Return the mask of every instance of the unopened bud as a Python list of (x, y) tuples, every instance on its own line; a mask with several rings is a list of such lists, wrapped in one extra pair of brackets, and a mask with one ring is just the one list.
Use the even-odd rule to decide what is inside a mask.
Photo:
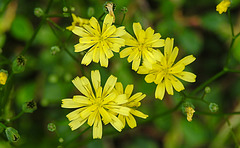
[(54, 132), (56, 129), (56, 125), (53, 123), (49, 123), (47, 127), (50, 132)]
[(68, 8), (67, 7), (63, 7), (63, 12), (67, 12), (68, 10)]
[(20, 139), (20, 135), (19, 135), (17, 130), (11, 127), (7, 127), (5, 130), (6, 135), (9, 141), (12, 142), (16, 142)]
[(59, 142), (62, 143), (64, 142), (64, 139), (63, 138), (59, 138)]
[(210, 93), (211, 92), (211, 88), (208, 86), (206, 87), (205, 88), (205, 93)]
[(215, 103), (210, 103), (209, 106), (209, 110), (214, 113), (218, 111), (219, 110), (219, 106)]
[(88, 17), (92, 17), (94, 15), (95, 11), (95, 10), (93, 7), (89, 7), (88, 10), (87, 15), (88, 13)]
[(50, 50), (51, 54), (54, 55), (56, 55), (59, 51), (60, 53), (60, 48), (57, 46), (52, 46)]
[(75, 11), (75, 7), (71, 7), (71, 11), (74, 12)]
[(5, 85), (8, 77), (8, 72), (5, 70), (1, 69), (0, 72), (0, 84)]
[(24, 71), (25, 70), (26, 62), (27, 61), (25, 57), (20, 55), (21, 56), (19, 56), (14, 60), (12, 65), (12, 69), (14, 73), (20, 73)]
[(34, 15), (38, 17), (40, 17), (44, 15), (44, 11), (40, 8), (35, 8), (34, 11)]
[(32, 101), (26, 102), (22, 105), (22, 110), (26, 113), (31, 113), (37, 109), (37, 105), (35, 101), (31, 100)]
[(120, 10), (124, 12), (122, 13), (127, 13), (128, 11), (127, 7), (124, 7)]

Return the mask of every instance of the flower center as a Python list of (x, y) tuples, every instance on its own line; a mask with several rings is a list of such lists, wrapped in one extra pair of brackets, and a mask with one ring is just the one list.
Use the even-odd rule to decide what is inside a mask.
[(102, 107), (103, 103), (102, 104), (102, 99), (100, 98), (96, 98), (95, 103), (98, 107)]

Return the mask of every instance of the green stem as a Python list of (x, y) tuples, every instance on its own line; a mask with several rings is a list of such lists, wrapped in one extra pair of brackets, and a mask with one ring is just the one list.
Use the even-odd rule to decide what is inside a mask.
[(50, 19), (50, 18), (45, 19), (53, 25), (60, 30), (64, 32), (65, 30), (65, 29), (61, 27)]
[(7, 127), (7, 126), (0, 122), (0, 126), (2, 126), (5, 130)]
[(225, 70), (224, 70), (220, 71), (220, 72), (216, 74), (205, 82), (200, 85), (200, 86), (193, 90), (193, 91), (189, 94), (194, 95), (204, 88), (209, 84), (215, 80), (223, 75), (228, 71)]
[(103, 12), (103, 13), (98, 19), (99, 22), (101, 19), (105, 14), (105, 12)]
[(74, 141), (80, 136), (86, 132), (92, 127), (90, 126), (89, 126), (86, 128), (81, 132), (79, 132), (81, 133), (77, 135), (70, 140), (65, 143), (64, 142), (64, 146), (67, 146), (68, 144), (73, 142)]
[(126, 15), (124, 12), (123, 17), (121, 22), (121, 26), (122, 25)]
[(12, 0), (8, 0), (7, 3), (6, 1), (0, 13), (1, 15), (4, 11), (5, 12), (6, 9), (8, 5)]
[(68, 16), (61, 14), (52, 14), (50, 15), (45, 15), (46, 18), (61, 17), (63, 18), (67, 17), (68, 17)]
[(231, 16), (230, 9), (228, 9), (228, 19), (231, 29), (232, 37), (234, 37), (234, 30), (232, 21)]
[(9, 122), (13, 121), (17, 119), (23, 115), (24, 113), (23, 109), (20, 113), (11, 119), (10, 120)]
[(226, 118), (227, 123), (229, 127), (231, 134), (237, 147), (239, 148), (240, 146), (238, 142), (236, 134), (233, 132), (233, 129), (229, 120)]
[(236, 112), (226, 113), (217, 113), (207, 112), (203, 112), (199, 111), (195, 113), (198, 114), (213, 116), (225, 116), (223, 115), (227, 116), (236, 115), (240, 115), (240, 112)]

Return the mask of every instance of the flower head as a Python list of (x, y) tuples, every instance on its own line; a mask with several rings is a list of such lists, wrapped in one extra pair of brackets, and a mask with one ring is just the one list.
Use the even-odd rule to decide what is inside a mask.
[(127, 60), (128, 60), (129, 63), (132, 62), (132, 69), (136, 71), (138, 70), (142, 58), (151, 62), (155, 61), (154, 60), (154, 56), (153, 54), (154, 48), (163, 47), (164, 45), (164, 40), (159, 38), (162, 36), (158, 33), (155, 33), (154, 35), (154, 30), (150, 27), (147, 28), (146, 31), (143, 30), (141, 24), (139, 23), (133, 23), (133, 30), (136, 36), (136, 39), (133, 37), (128, 33), (126, 33), (123, 37), (125, 40), (125, 44), (130, 47), (125, 48), (125, 49), (120, 52), (120, 57), (123, 58), (128, 56)]
[(192, 120), (192, 118), (195, 111), (192, 107), (187, 107), (186, 106), (185, 111), (187, 115), (187, 119), (190, 123)]
[(5, 85), (8, 77), (8, 75), (7, 71), (3, 70), (0, 70), (0, 84)]
[(112, 26), (113, 21), (113, 17), (111, 15), (107, 14), (105, 18), (103, 24), (102, 29), (101, 31), (100, 26), (96, 18), (92, 17), (89, 21), (90, 25), (83, 25), (83, 27), (76, 27), (72, 30), (76, 35), (80, 36), (79, 42), (75, 47), (75, 52), (80, 52), (89, 49), (87, 53), (85, 55), (82, 60), (82, 64), (89, 65), (92, 61), (96, 63), (100, 62), (101, 66), (108, 67), (108, 59), (109, 59), (113, 56), (113, 52), (111, 51), (118, 52), (119, 52), (120, 48), (121, 47), (125, 45), (125, 40), (120, 36), (122, 36), (126, 33), (125, 31), (125, 27), (120, 27), (116, 28), (113, 24)]
[(109, 123), (117, 130), (121, 131), (124, 126), (120, 119), (115, 116), (118, 114), (128, 116), (130, 111), (131, 110), (127, 107), (121, 105), (127, 101), (125, 94), (117, 95), (113, 90), (115, 85), (117, 81), (117, 78), (111, 75), (107, 80), (105, 86), (101, 88), (101, 80), (99, 70), (91, 71), (92, 86), (93, 84), (94, 92), (91, 85), (88, 79), (84, 76), (80, 78), (76, 77), (72, 82), (83, 95), (77, 95), (70, 99), (63, 99), (61, 107), (66, 108), (79, 108), (74, 111), (68, 114), (67, 117), (70, 121), (69, 125), (73, 131), (78, 128), (83, 124), (87, 122), (89, 126), (93, 126), (93, 138), (102, 138), (102, 121), (105, 125)]
[[(155, 97), (160, 99), (162, 100), (163, 98), (166, 90), (168, 94), (173, 95), (173, 88), (177, 91), (179, 92), (184, 89), (184, 88), (183, 84), (176, 78), (179, 78), (185, 81), (190, 82), (195, 82), (196, 76), (196, 75), (190, 72), (188, 72), (184, 71), (186, 65), (187, 65), (193, 62), (196, 58), (191, 55), (188, 56), (179, 61), (175, 64), (174, 63), (175, 60), (178, 54), (178, 49), (176, 46), (173, 50), (173, 39), (167, 38), (165, 44), (164, 51), (164, 55), (158, 50), (154, 51), (155, 59), (156, 57), (156, 62), (152, 63), (146, 62), (143, 63), (143, 67), (141, 65), (138, 71), (139, 74), (147, 74), (145, 78), (146, 83), (150, 83), (154, 82), (157, 86), (155, 93)], [(147, 65), (152, 65), (150, 66)]]
[(72, 15), (73, 21), (71, 26), (66, 27), (66, 29), (70, 30), (71, 32), (75, 27), (76, 26), (80, 27), (83, 26), (85, 24), (89, 24), (89, 19), (86, 19), (78, 17), (74, 14), (72, 12)]
[(216, 11), (220, 12), (219, 13), (219, 14), (223, 14), (221, 13), (226, 12), (231, 3), (230, 0), (222, 0), (216, 7)]
[(123, 91), (123, 87), (122, 83), (118, 82), (117, 82), (115, 86), (116, 93), (119, 95), (126, 94), (126, 98), (127, 98), (126, 102), (123, 104), (122, 105), (127, 107), (130, 108), (130, 111), (128, 116), (120, 114), (119, 113), (118, 117), (122, 122), (125, 127), (125, 125), (126, 121), (129, 126), (129, 127), (133, 128), (137, 126), (136, 121), (134, 117), (135, 116), (146, 119), (148, 116), (137, 110), (135, 109), (141, 105), (140, 101), (146, 97), (146, 95), (141, 93), (142, 92), (135, 93), (137, 94), (132, 95), (133, 87), (135, 86), (131, 85), (127, 85), (125, 91)]

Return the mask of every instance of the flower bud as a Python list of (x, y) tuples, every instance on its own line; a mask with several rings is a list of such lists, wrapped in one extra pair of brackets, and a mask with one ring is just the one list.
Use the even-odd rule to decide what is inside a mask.
[(54, 132), (56, 129), (56, 125), (53, 123), (49, 123), (47, 127), (50, 132)]
[(75, 7), (71, 7), (71, 12), (74, 12), (75, 11)]
[(205, 88), (205, 93), (210, 93), (211, 92), (211, 88), (208, 86), (206, 87)]
[(215, 103), (210, 103), (209, 106), (209, 110), (214, 113), (218, 111), (219, 109), (218, 105)]
[(88, 13), (88, 17), (92, 17), (94, 15), (95, 11), (95, 10), (93, 7), (89, 7), (88, 10), (87, 15)]
[(61, 138), (59, 138), (59, 142), (62, 143), (64, 142), (64, 140), (61, 136)]
[(26, 62), (27, 61), (25, 57), (20, 55), (21, 56), (19, 56), (14, 60), (12, 65), (12, 69), (14, 73), (20, 73), (24, 71), (25, 70)]
[(122, 10), (125, 15), (128, 11), (127, 7), (123, 7), (121, 10), (121, 12)]
[(34, 11), (34, 15), (38, 17), (40, 17), (44, 15), (44, 11), (40, 8), (35, 8)]
[(22, 105), (22, 110), (26, 113), (31, 113), (37, 109), (37, 105), (35, 101), (31, 100), (32, 101), (26, 102)]
[(0, 84), (5, 85), (7, 80), (8, 74), (9, 73), (5, 70), (1, 69), (0, 72)]
[(52, 55), (56, 55), (59, 51), (60, 53), (60, 48), (57, 46), (52, 46), (50, 50)]
[(17, 130), (11, 127), (7, 127), (5, 130), (6, 135), (9, 141), (12, 142), (17, 142), (19, 140), (20, 136), (21, 135), (19, 135)]
[(68, 10), (68, 8), (67, 7), (63, 7), (63, 12), (67, 12)]

